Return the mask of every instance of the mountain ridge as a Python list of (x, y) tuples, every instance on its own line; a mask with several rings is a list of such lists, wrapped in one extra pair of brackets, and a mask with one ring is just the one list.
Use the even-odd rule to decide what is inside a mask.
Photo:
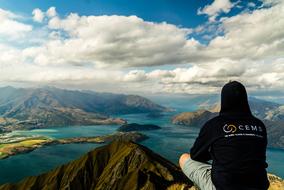
[(172, 185), (179, 183), (189, 187), (193, 185), (176, 165), (165, 159), (144, 146), (128, 141), (113, 141), (112, 143), (98, 148), (90, 152), (78, 159), (39, 176), (29, 177), (24, 179), (16, 184), (5, 184), (0, 186), (0, 190), (9, 190), (40, 189), (44, 190), (51, 189), (74, 189), (78, 190), (99, 189), (116, 189), (120, 190), (149, 189), (166, 189)]
[(21, 125), (16, 125), (20, 121), (29, 121), (31, 126), (26, 127), (28, 128), (51, 127), (55, 126), (78, 125), (107, 124), (124, 124), (126, 122), (118, 118), (113, 118), (109, 115), (123, 114), (161, 112), (166, 111), (168, 109), (155, 103), (146, 98), (136, 95), (130, 95), (106, 93), (99, 93), (91, 91), (67, 90), (53, 87), (35, 88), (25, 88), (3, 87), (0, 90), (0, 117), (4, 118), (12, 118), (18, 120), (16, 123), (10, 123), (9, 127), (0, 122), (0, 128), (2, 124), (2, 129), (6, 127), (8, 131), (13, 130), (13, 126), (17, 129), (26, 128)]

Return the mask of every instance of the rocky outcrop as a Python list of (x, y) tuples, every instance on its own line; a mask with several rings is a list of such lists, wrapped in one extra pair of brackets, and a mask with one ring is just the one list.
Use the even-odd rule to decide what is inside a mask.
[(268, 146), (276, 148), (280, 148), (284, 149), (284, 121), (277, 121), (265, 120), (263, 121), (266, 127), (268, 136)]
[(205, 110), (197, 110), (199, 111), (189, 112), (184, 112), (173, 117), (172, 119), (172, 123), (174, 124), (190, 126), (196, 126), (200, 127), (203, 126), (204, 123), (210, 119), (218, 115), (219, 114), (215, 113)]

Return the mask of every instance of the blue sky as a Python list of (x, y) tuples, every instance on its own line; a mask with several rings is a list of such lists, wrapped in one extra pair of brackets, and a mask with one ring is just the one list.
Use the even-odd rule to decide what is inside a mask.
[[(67, 15), (71, 12), (75, 12), (81, 15), (124, 15), (126, 16), (135, 15), (147, 21), (160, 22), (165, 22), (184, 27), (193, 28), (208, 21), (208, 15), (197, 15), (198, 10), (213, 2), (213, 0), (194, 1), (194, 2), (187, 0), (158, 0), (152, 1), (138, 0), (134, 1), (128, 0), (108, 0), (110, 1), (102, 0), (48, 0), (50, 1), (42, 0), (0, 0), (1, 4), (0, 7), (21, 14), (25, 14), (29, 15), (33, 10), (35, 8), (39, 8), (46, 11), (50, 7), (56, 7), (56, 9), (62, 16)], [(231, 3), (238, 3), (239, 7), (233, 7), (228, 14), (223, 12), (219, 16), (233, 16), (248, 8), (246, 2), (235, 0)], [(262, 5), (261, 1), (255, 0), (249, 1), (254, 3), (258, 6)]]
[(176, 0), (137, 1), (121, 0), (88, 0), (84, 1), (74, 0), (70, 1), (66, 0), (0, 0), (0, 85), (35, 86), (44, 84), (68, 88), (91, 89), (102, 91), (137, 93), (172, 93), (205, 94), (216, 93), (224, 83), (230, 80), (238, 80), (244, 83), (252, 93), (264, 96), (266, 91), (269, 97), (278, 96), (283, 96), (284, 64), (283, 58), (284, 44), (284, 23), (283, 12), (284, 4), (282, 0), (257, 0), (253, 1), (231, 0), (210, 0), (202, 1)]
[(50, 1), (42, 0), (23, 0), (19, 1), (15, 0), (1, 0), (1, 7), (5, 9), (12, 10), (16, 12), (30, 14), (35, 7), (45, 10), (52, 6), (55, 6), (60, 14), (65, 15), (69, 14), (71, 12), (76, 12), (82, 15), (103, 15), (101, 14), (111, 15), (115, 14), (120, 15), (136, 15), (146, 20), (151, 21), (160, 22), (164, 21), (178, 25), (182, 25), (188, 27), (194, 27), (207, 20), (204, 16), (197, 16), (196, 13), (198, 8), (202, 7), (211, 1), (196, 1), (196, 3), (192, 3), (187, 0), (180, 0), (176, 1), (170, 0), (158, 0), (149, 2), (149, 1), (138, 0), (134, 1), (126, 0), (113, 0), (109, 1), (101, 0), (48, 0)]

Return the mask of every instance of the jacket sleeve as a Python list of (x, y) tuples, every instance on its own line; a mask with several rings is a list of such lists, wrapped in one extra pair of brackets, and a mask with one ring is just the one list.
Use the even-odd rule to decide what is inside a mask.
[(193, 146), (190, 151), (191, 158), (194, 160), (201, 162), (206, 162), (212, 159), (209, 151), (211, 145), (212, 139), (211, 141), (213, 133), (212, 135), (210, 131), (209, 132), (210, 126), (209, 127), (207, 122), (201, 129), (197, 138)]

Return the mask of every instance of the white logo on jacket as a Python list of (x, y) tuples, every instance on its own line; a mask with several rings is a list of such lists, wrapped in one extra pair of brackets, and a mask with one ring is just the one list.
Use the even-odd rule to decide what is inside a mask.
[(238, 131), (250, 131), (261, 132), (263, 131), (261, 127), (260, 126), (252, 125), (237, 125), (237, 126), (233, 124), (225, 124), (223, 127), (223, 131), (226, 133), (234, 133)]

